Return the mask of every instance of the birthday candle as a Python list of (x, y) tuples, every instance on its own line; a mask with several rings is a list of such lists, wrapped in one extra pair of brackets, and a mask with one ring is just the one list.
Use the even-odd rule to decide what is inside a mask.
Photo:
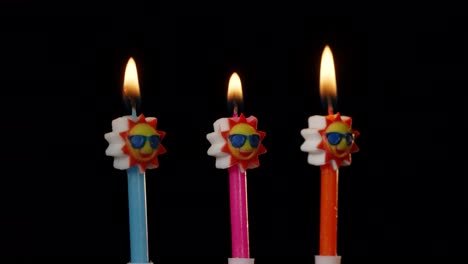
[(321, 172), (320, 207), (320, 240), (319, 255), (316, 256), (316, 264), (339, 264), (341, 261), (341, 257), (337, 255), (337, 227), (338, 205), (338, 170), (339, 166), (349, 166), (351, 163), (351, 153), (359, 151), (354, 139), (359, 135), (358, 131), (352, 129), (352, 119), (347, 116), (342, 116), (339, 112), (335, 114), (333, 104), (336, 99), (336, 81), (333, 58), (330, 47), (327, 45), (323, 50), (320, 72), (320, 92), (322, 99), (326, 102), (328, 110), (328, 115), (324, 116), (316, 115), (309, 117), (308, 122), (309, 127), (300, 131), (305, 140), (301, 146), (301, 150), (308, 153), (308, 163), (313, 165), (320, 166)]
[(221, 118), (215, 121), (214, 126), (214, 132), (208, 134), (207, 138), (212, 145), (208, 150), (208, 155), (216, 157), (216, 168), (229, 170), (230, 199), (231, 227), (232, 249), (232, 257), (228, 259), (228, 264), (254, 264), (254, 259), (250, 258), (249, 247), (248, 220), (246, 170), (258, 167), (259, 163), (258, 155), (265, 154), (266, 150), (262, 142), (267, 133), (257, 130), (257, 118), (253, 116), (245, 117), (243, 113), (238, 116), (239, 104), (242, 100), (242, 90), (240, 78), (238, 74), (234, 72), (231, 76), (228, 87), (228, 103), (233, 106), (233, 117), (229, 118)]
[(130, 58), (127, 64), (125, 73), (123, 94), (125, 98), (131, 106), (132, 110), (132, 115), (120, 117), (112, 121), (112, 131), (104, 135), (109, 144), (106, 150), (106, 155), (114, 157), (114, 168), (122, 170), (127, 170), (130, 236), (130, 247), (131, 263), (149, 263), (147, 236), (146, 201), (145, 170), (159, 167), (158, 156), (166, 152), (166, 150), (160, 141), (165, 137), (165, 132), (156, 129), (157, 121), (156, 117), (145, 117), (142, 113), (137, 117), (136, 108), (137, 102), (140, 98), (138, 78), (136, 65), (134, 59)]

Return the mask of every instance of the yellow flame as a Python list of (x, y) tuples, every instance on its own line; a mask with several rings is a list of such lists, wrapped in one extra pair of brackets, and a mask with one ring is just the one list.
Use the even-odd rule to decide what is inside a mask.
[(334, 61), (331, 49), (327, 44), (323, 51), (321, 60), (320, 75), (320, 93), (321, 97), (337, 97), (337, 90)]
[(127, 62), (124, 79), (123, 92), (126, 97), (130, 97), (137, 98), (140, 96), (140, 92), (139, 85), (137, 69), (135, 61), (131, 56)]
[(242, 88), (241, 81), (239, 76), (235, 71), (231, 76), (229, 80), (228, 89), (228, 93), (227, 98), (228, 96), (228, 101), (242, 101), (243, 97), (242, 92)]

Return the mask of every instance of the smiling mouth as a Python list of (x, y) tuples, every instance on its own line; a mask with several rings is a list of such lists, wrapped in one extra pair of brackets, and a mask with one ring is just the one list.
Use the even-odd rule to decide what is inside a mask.
[(342, 156), (346, 155), (348, 153), (347, 149), (341, 150), (337, 148), (336, 148), (335, 152), (337, 156), (341, 157)]
[(140, 153), (141, 158), (146, 159), (151, 158), (152, 154), (153, 155), (152, 151), (151, 153), (141, 153), (140, 151), (139, 155)]
[(247, 151), (239, 150), (239, 153), (242, 157), (247, 158), (253, 153), (252, 149), (251, 151)]

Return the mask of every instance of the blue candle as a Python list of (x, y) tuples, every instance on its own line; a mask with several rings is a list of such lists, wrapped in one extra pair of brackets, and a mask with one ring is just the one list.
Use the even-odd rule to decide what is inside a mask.
[(132, 115), (118, 118), (112, 121), (113, 132), (105, 134), (105, 138), (109, 142), (109, 146), (106, 150), (107, 156), (114, 156), (114, 167), (123, 170), (127, 170), (128, 190), (129, 221), (130, 233), (130, 247), (131, 263), (149, 263), (147, 226), (146, 197), (145, 170), (159, 167), (158, 155), (167, 152), (161, 142), (165, 135), (164, 131), (156, 130), (157, 120), (155, 117), (144, 117), (143, 113), (137, 116), (136, 109), (136, 103), (139, 98), (139, 89), (136, 65), (134, 59), (130, 58), (127, 65), (124, 82), (124, 94), (126, 99), (128, 99), (132, 108)]
[(130, 235), (131, 263), (147, 263), (149, 259), (148, 255), (147, 234), (146, 198), (145, 173), (140, 173), (137, 164), (127, 170), (128, 184), (129, 217)]

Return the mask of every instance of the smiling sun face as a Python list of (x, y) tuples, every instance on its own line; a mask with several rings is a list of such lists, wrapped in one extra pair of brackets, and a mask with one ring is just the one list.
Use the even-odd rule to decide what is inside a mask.
[(247, 118), (242, 113), (239, 117), (227, 118), (222, 118), (217, 120), (214, 125), (215, 131), (207, 135), (207, 139), (213, 144), (208, 151), (209, 155), (217, 157), (216, 164), (216, 168), (227, 168), (239, 163), (240, 171), (244, 171), (248, 168), (255, 168), (259, 166), (259, 162), (258, 155), (265, 153), (266, 150), (262, 143), (266, 133), (256, 129), (257, 125), (257, 120), (255, 117), (251, 116)]
[(245, 123), (241, 123), (233, 126), (229, 132), (227, 138), (228, 143), (227, 145), (230, 152), (234, 157), (240, 160), (249, 160), (253, 158), (257, 154), (260, 141), (260, 136), (257, 132), (257, 130), (250, 125)]
[(160, 145), (161, 137), (159, 133), (152, 127), (145, 123), (137, 124), (128, 132), (128, 136), (126, 138), (126, 145), (131, 155), (136, 161), (145, 163), (155, 158), (158, 152), (157, 152)]
[(141, 114), (138, 118), (133, 116), (126, 116), (115, 119), (112, 123), (113, 131), (104, 135), (109, 143), (109, 147), (105, 150), (108, 156), (114, 156), (114, 167), (120, 169), (127, 169), (136, 165), (138, 166), (140, 172), (144, 173), (146, 169), (156, 168), (159, 166), (158, 155), (165, 153), (167, 151), (161, 143), (166, 133), (156, 129), (157, 119), (153, 117), (145, 117)]
[(141, 171), (145, 171), (146, 167), (152, 168), (156, 168), (159, 166), (158, 155), (166, 152), (166, 150), (161, 143), (161, 141), (165, 135), (165, 132), (156, 130), (156, 126), (157, 120), (155, 119), (146, 120), (142, 114), (137, 121), (128, 120), (129, 130), (119, 133), (125, 141), (125, 144), (122, 149), (130, 158), (130, 167), (134, 165), (138, 165)]
[(349, 126), (342, 122), (338, 121), (332, 123), (327, 127), (323, 136), (325, 144), (329, 153), (336, 158), (340, 159), (346, 157), (350, 152), (354, 143), (354, 136), (353, 132)]
[(338, 113), (334, 115), (322, 116), (317, 115), (309, 117), (309, 128), (303, 129), (301, 132), (306, 141), (301, 145), (301, 150), (309, 153), (308, 158), (308, 162), (313, 165), (324, 165), (330, 162), (335, 168), (338, 166), (346, 166), (351, 164), (351, 153), (357, 152), (359, 149), (355, 143), (355, 139), (359, 134), (359, 132), (351, 128), (352, 119), (346, 116), (342, 116)]

